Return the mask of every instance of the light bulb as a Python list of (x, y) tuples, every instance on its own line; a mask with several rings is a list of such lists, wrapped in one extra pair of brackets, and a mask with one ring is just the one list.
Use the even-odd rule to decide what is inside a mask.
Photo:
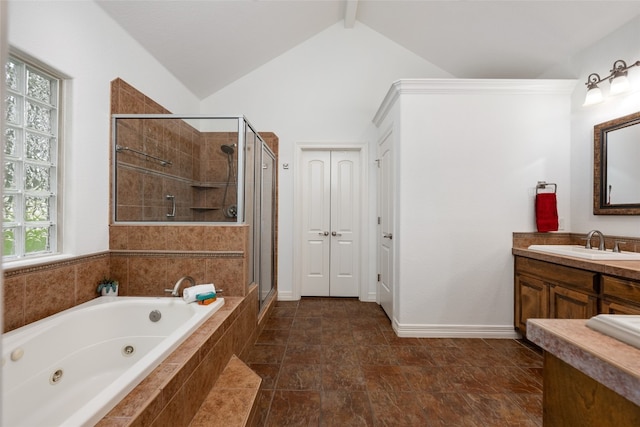
[(631, 89), (630, 83), (626, 75), (622, 74), (612, 79), (610, 83), (610, 95), (618, 95), (627, 92)]
[(587, 92), (583, 106), (588, 106), (593, 105), (599, 103), (603, 101), (603, 97), (601, 89), (596, 85), (593, 85)]

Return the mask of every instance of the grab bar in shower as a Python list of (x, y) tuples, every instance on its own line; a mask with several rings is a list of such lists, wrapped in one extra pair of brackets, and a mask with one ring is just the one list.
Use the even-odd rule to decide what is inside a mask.
[(157, 161), (163, 166), (172, 165), (172, 162), (167, 160), (162, 159), (134, 149), (125, 146), (117, 145), (116, 146), (116, 152), (129, 151), (143, 156), (148, 159), (152, 159)]
[(166, 214), (166, 217), (171, 218), (175, 217), (176, 211), (175, 195), (166, 194), (166, 199), (171, 201), (172, 205), (171, 212)]

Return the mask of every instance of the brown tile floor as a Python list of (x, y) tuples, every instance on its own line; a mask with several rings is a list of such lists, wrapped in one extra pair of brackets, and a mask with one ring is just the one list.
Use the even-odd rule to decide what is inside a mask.
[(394, 334), (388, 318), (377, 304), (360, 302), (355, 299), (304, 298), (298, 302), (278, 302), (263, 331), (244, 361), (264, 379), (260, 399), (260, 425), (277, 427), (294, 426), (542, 426), (542, 357), (539, 351), (518, 340), (474, 339), (401, 338)]

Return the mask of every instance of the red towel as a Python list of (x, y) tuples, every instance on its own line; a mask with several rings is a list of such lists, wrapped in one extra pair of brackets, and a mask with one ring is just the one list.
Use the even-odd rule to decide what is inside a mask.
[(538, 231), (541, 232), (558, 231), (558, 224), (557, 201), (555, 193), (540, 193), (536, 195), (535, 209), (536, 211), (536, 222)]

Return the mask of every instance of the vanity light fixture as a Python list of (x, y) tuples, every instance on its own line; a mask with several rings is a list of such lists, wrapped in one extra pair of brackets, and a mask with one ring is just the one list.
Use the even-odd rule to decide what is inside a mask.
[(629, 81), (627, 77), (628, 69), (636, 66), (640, 66), (640, 61), (637, 61), (628, 65), (622, 60), (617, 60), (614, 63), (609, 75), (603, 78), (600, 77), (596, 72), (589, 75), (586, 83), (587, 91), (583, 106), (588, 106), (602, 102), (604, 99), (601, 88), (597, 86), (605, 80), (609, 79), (610, 85), (610, 95), (617, 95), (629, 91), (631, 88)]

